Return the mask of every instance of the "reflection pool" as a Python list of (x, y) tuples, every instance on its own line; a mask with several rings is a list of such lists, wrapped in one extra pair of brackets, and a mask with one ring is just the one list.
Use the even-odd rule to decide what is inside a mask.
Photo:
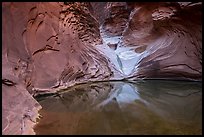
[(37, 134), (60, 135), (67, 134), (81, 134), (88, 135), (92, 134), (95, 135), (99, 134), (103, 135), (119, 134), (152, 135), (177, 135), (198, 135), (202, 134), (202, 83), (196, 82), (153, 80), (146, 80), (148, 81), (126, 82), (122, 81), (112, 82), (97, 82), (77, 85), (51, 96), (38, 97), (37, 99), (42, 106), (42, 108), (39, 112), (42, 117), (38, 122), (34, 129)]

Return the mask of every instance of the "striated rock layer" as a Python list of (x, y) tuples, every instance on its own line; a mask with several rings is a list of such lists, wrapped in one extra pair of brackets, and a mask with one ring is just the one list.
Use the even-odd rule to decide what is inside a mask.
[[(102, 37), (106, 43), (110, 48), (114, 46), (113, 50), (121, 65), (119, 67), (125, 76), (123, 77), (130, 77), (134, 79), (141, 78), (160, 78), (171, 79), (194, 80), (202, 80), (202, 40), (201, 9), (202, 3), (189, 4), (188, 6), (180, 6), (179, 3), (136, 3), (118, 4), (114, 3), (109, 3), (104, 8), (111, 16), (107, 16), (104, 23), (101, 28)], [(117, 7), (127, 12), (120, 12), (120, 10), (114, 11)], [(119, 18), (124, 16), (124, 18), (117, 22), (115, 18)], [(129, 12), (128, 19), (126, 15)], [(120, 27), (116, 26), (121, 23)], [(126, 23), (125, 28), (124, 24)]]
[[(35, 119), (37, 115), (37, 111), (40, 107), (38, 103), (27, 92), (34, 96), (39, 94), (52, 93), (60, 89), (68, 87), (77, 83), (81, 83), (89, 81), (117, 80), (127, 78), (135, 80), (139, 78), (158, 78), (202, 81), (202, 30), (201, 11), (202, 3), (163, 2), (159, 3), (113, 2), (47, 2), (2, 2), (2, 59), (3, 113), (2, 119), (3, 123), (2, 130), (3, 134), (18, 134), (31, 133), (29, 129), (29, 122), (27, 128), (22, 120), (24, 115), (29, 111), (34, 112), (30, 119)], [(16, 107), (11, 106), (16, 103)], [(14, 116), (14, 112), (19, 114)]]

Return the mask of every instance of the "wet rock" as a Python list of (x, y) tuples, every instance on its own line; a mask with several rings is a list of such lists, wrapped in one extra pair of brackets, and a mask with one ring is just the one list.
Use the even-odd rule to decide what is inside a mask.
[[(24, 85), (7, 86), (7, 85), (2, 84), (2, 131), (3, 135), (12, 135), (31, 134), (35, 134), (35, 133), (32, 128), (33, 128), (36, 122), (36, 118), (38, 118), (38, 110), (42, 108), (41, 107), (39, 103), (32, 97), (31, 96), (25, 88)], [(24, 118), (24, 117), (28, 111), (30, 115)]]

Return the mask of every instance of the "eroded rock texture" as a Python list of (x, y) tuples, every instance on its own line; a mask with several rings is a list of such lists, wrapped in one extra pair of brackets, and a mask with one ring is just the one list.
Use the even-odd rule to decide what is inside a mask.
[[(3, 42), (2, 53), (2, 72), (3, 98), (6, 107), (11, 101), (4, 98), (17, 98), (18, 96), (12, 93), (6, 95), (7, 90), (21, 94), (27, 91), (34, 96), (38, 94), (54, 92), (58, 89), (67, 87), (77, 83), (92, 81), (129, 78), (135, 79), (140, 78), (160, 78), (175, 79), (202, 80), (202, 43), (201, 32), (202, 34), (201, 9), (202, 3), (179, 3), (175, 2), (153, 3), (100, 2), (96, 3), (82, 2), (21, 2), (17, 3), (13, 2), (4, 2), (2, 5), (2, 38)], [(11, 134), (14, 132), (8, 132), (3, 129), (3, 134)], [(26, 104), (21, 104), (18, 109), (24, 108)], [(23, 102), (26, 97), (20, 96)], [(15, 112), (12, 107), (9, 111)], [(18, 89), (19, 85), (23, 90)], [(31, 108), (35, 106), (31, 104)]]
[[(197, 80), (201, 80), (202, 72), (202, 42), (201, 7), (202, 3), (189, 3), (187, 4), (179, 3), (122, 3), (118, 4), (113, 2), (114, 3), (108, 3), (104, 8), (111, 16), (105, 16), (105, 20), (101, 28), (102, 37), (107, 45), (114, 50), (116, 58), (120, 61), (115, 61), (121, 71), (126, 77), (139, 78), (157, 78), (178, 79)], [(119, 18), (122, 17), (119, 22), (115, 18)], [(116, 8), (121, 9), (115, 12)], [(124, 12), (120, 13), (122, 8)], [(120, 28), (116, 25), (120, 24)]]

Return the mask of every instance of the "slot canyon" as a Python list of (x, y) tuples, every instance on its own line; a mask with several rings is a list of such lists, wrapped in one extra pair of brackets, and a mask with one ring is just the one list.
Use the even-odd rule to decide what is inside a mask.
[(202, 2), (2, 2), (2, 135), (47, 134), (202, 134), (202, 27)]

